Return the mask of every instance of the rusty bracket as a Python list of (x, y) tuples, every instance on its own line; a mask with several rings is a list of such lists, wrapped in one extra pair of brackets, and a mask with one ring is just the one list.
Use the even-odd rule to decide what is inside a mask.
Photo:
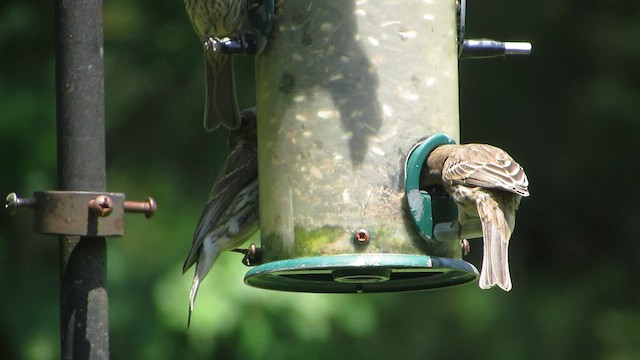
[(32, 208), (34, 212), (33, 230), (35, 233), (56, 235), (100, 236), (122, 236), (124, 232), (124, 212), (144, 213), (147, 218), (153, 217), (157, 209), (157, 205), (154, 199), (150, 198), (145, 202), (125, 201), (124, 193), (112, 193), (73, 191), (39, 191), (33, 193), (33, 198), (20, 198), (16, 193), (12, 193), (7, 196), (5, 206), (13, 215), (18, 208)]

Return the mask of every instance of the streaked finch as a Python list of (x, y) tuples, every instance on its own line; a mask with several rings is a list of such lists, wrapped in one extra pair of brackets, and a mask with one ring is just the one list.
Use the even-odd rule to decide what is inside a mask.
[(435, 177), (441, 182), (445, 190), (456, 203), (458, 210), (458, 221), (461, 226), (473, 219), (481, 219), (483, 239), (483, 258), (479, 286), (484, 289), (490, 288), (496, 285), (508, 292), (512, 287), (508, 259), (508, 247), (510, 238), (515, 227), (515, 217), (521, 198), (529, 195), (528, 187), (529, 183), (523, 168), (502, 149), (490, 145), (480, 144), (468, 144), (464, 145), (442, 145), (434, 149), (426, 160), (430, 176)]
[(222, 169), (218, 175), (208, 200), (201, 214), (194, 234), (192, 247), (183, 267), (183, 274), (196, 262), (196, 267), (190, 294), (188, 325), (193, 311), (195, 300), (199, 287), (222, 251), (234, 249), (243, 244), (257, 229), (259, 213), (258, 196), (258, 174), (256, 125), (255, 110), (242, 112), (242, 126), (237, 130), (229, 130), (229, 146), (231, 150)]
[[(230, 129), (237, 129), (240, 125), (240, 121), (237, 101), (235, 91), (233, 67), (230, 55), (212, 51), (205, 51), (205, 66), (206, 80), (204, 126), (207, 131), (214, 131), (221, 123)], [(246, 7), (246, 0), (184, 0), (184, 4), (194, 29), (198, 35), (204, 48), (209, 37), (221, 38), (235, 35), (240, 30)]]

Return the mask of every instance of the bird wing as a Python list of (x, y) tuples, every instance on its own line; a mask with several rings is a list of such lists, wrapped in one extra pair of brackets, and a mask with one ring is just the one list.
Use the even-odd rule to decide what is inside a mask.
[(445, 161), (443, 168), (442, 179), (452, 184), (462, 184), (468, 186), (479, 186), (485, 188), (490, 188), (503, 190), (515, 193), (524, 196), (529, 196), (528, 187), (529, 183), (523, 168), (505, 152), (499, 148), (488, 145), (478, 144), (470, 144), (457, 147), (457, 151), (451, 154)]
[(256, 156), (246, 156), (241, 152), (254, 150), (241, 149), (231, 152), (223, 168), (219, 174), (208, 200), (200, 216), (194, 235), (192, 247), (183, 267), (183, 273), (187, 271), (197, 260), (199, 251), (201, 246), (208, 233), (216, 226), (222, 215), (238, 192), (251, 181), (257, 179), (257, 161)]

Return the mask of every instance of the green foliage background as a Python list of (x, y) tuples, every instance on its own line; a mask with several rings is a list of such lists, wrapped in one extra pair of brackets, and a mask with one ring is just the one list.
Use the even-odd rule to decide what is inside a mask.
[[(448, 290), (376, 295), (330, 295), (281, 293), (250, 288), (241, 283), (245, 270), (236, 255), (224, 254), (202, 289), (191, 330), (185, 333), (188, 290), (192, 276), (179, 274), (198, 216), (224, 155), (224, 132), (204, 133), (201, 124), (203, 77), (202, 54), (180, 1), (107, 1), (104, 5), (108, 171), (108, 190), (126, 193), (129, 200), (155, 196), (161, 209), (150, 222), (139, 216), (127, 216), (126, 237), (108, 240), (111, 354), (113, 359), (180, 359), (184, 358), (287, 359), (487, 358), (498, 359), (640, 359), (640, 282), (637, 271), (640, 258), (639, 188), (635, 174), (640, 164), (636, 141), (640, 133), (640, 3), (629, 1), (469, 1), (467, 36), (532, 41), (535, 53), (528, 57), (462, 61), (460, 67), (462, 142), (486, 142), (505, 148), (524, 165), (531, 181), (531, 197), (523, 200), (511, 249), (513, 292), (481, 291), (473, 284)], [(27, 195), (36, 190), (56, 189), (53, 3), (29, 0), (0, 3), (0, 192)], [(13, 217), (0, 213), (0, 352), (2, 359), (50, 359), (59, 357), (57, 239), (31, 234), (31, 217), (27, 212)], [(251, 104), (251, 84), (247, 81), (244, 104)], [(479, 265), (481, 252), (475, 251), (470, 261)]]

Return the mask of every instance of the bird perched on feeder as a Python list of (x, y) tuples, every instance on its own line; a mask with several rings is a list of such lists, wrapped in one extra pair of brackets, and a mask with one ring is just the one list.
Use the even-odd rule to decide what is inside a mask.
[(189, 325), (199, 287), (222, 251), (234, 249), (243, 244), (257, 229), (259, 213), (258, 200), (258, 176), (256, 122), (255, 109), (242, 112), (242, 123), (240, 128), (236, 130), (230, 130), (228, 139), (230, 152), (222, 169), (219, 173), (207, 202), (201, 214), (194, 234), (192, 247), (183, 267), (183, 274), (196, 262), (196, 267), (190, 294), (188, 326)]
[(205, 66), (206, 80), (204, 126), (207, 131), (214, 131), (221, 123), (230, 129), (238, 129), (240, 122), (237, 100), (235, 94), (233, 67), (230, 55), (221, 53), (212, 49), (207, 46), (210, 37), (221, 38), (236, 34), (241, 27), (246, 7), (246, 0), (184, 0), (185, 7), (194, 28), (205, 48)]
[(463, 225), (472, 219), (480, 219), (483, 237), (483, 258), (479, 284), (480, 288), (487, 289), (497, 285), (507, 292), (512, 288), (508, 260), (508, 250), (509, 240), (515, 227), (515, 217), (521, 198), (529, 195), (528, 187), (529, 183), (523, 168), (509, 155), (501, 149), (490, 145), (480, 144), (468, 144), (464, 145), (441, 145), (434, 149), (427, 158), (427, 165), (431, 184), (435, 177), (441, 182), (445, 190), (458, 206), (458, 224)]

